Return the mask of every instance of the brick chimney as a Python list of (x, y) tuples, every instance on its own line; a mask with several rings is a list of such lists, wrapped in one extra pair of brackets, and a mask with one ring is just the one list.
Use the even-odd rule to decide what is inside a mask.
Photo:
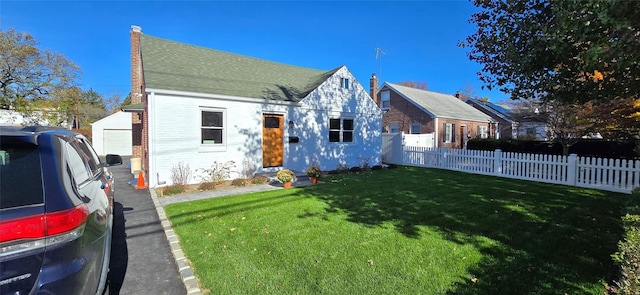
[(131, 28), (130, 36), (131, 40), (131, 104), (142, 103), (141, 97), (142, 87), (142, 69), (140, 47), (140, 43), (141, 27), (133, 25)]
[[(143, 102), (143, 79), (141, 53), (140, 43), (141, 27), (133, 25), (130, 32), (131, 48), (131, 90), (130, 94), (131, 104), (139, 104)], [(132, 174), (134, 171), (134, 167), (133, 162), (137, 163), (135, 170), (142, 169), (147, 166), (144, 163), (144, 140), (145, 136), (144, 119), (144, 112), (142, 113), (132, 113)]]
[(380, 105), (380, 103), (377, 96), (378, 80), (375, 74), (376, 73), (373, 73), (371, 78), (370, 79), (370, 95), (373, 100), (374, 98), (374, 100), (379, 107)]

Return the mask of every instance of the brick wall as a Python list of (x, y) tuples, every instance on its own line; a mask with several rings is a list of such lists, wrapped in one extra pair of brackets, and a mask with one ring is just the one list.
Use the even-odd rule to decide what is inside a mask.
[[(145, 91), (141, 52), (140, 44), (141, 28), (133, 25), (130, 33), (131, 45), (131, 104), (143, 103), (144, 109), (144, 113), (132, 113), (132, 158), (142, 158), (142, 168), (146, 173), (148, 165), (148, 120), (147, 99)], [(149, 179), (147, 174), (144, 179)]]
[[(478, 125), (489, 126), (487, 122), (480, 122), (450, 119), (438, 119), (436, 127), (436, 120), (427, 113), (390, 89), (390, 109), (383, 116), (383, 132), (389, 132), (392, 124), (398, 125), (398, 132), (410, 133), (410, 125), (418, 122), (421, 126), (420, 130), (422, 134), (438, 132), (436, 136), (437, 140), (436, 147), (463, 148), (467, 139), (478, 137)], [(451, 142), (445, 142), (445, 132), (443, 127), (445, 123), (454, 124), (454, 140)], [(376, 100), (381, 102), (381, 91), (377, 96)]]
[[(421, 133), (430, 133), (434, 132), (434, 120), (426, 113), (390, 89), (390, 108), (383, 116), (383, 129), (385, 132), (389, 132), (390, 126), (394, 124), (398, 125), (398, 132), (410, 133), (410, 127), (412, 123), (421, 123)], [(381, 93), (378, 93), (376, 100), (379, 102), (381, 101)]]

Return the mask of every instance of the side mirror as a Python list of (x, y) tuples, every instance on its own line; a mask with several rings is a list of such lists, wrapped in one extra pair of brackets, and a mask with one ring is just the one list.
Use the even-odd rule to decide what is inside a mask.
[(112, 154), (107, 154), (106, 156), (106, 160), (107, 166), (114, 166), (121, 165), (123, 161), (122, 162), (122, 158), (120, 155)]

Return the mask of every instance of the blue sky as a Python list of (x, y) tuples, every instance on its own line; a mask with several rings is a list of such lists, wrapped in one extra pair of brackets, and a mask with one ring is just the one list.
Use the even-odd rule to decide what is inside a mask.
[[(467, 60), (466, 49), (458, 48), (457, 43), (475, 31), (475, 26), (467, 21), (476, 8), (467, 1), (266, 1), (24, 1), (2, 0), (0, 4), (0, 26), (3, 31), (11, 28), (32, 34), (40, 42), (40, 46), (62, 54), (82, 68), (81, 88), (92, 88), (106, 97), (115, 94), (127, 96), (130, 86), (130, 47), (129, 32), (132, 25), (141, 25), (143, 34), (293, 65), (323, 70), (329, 70), (345, 64), (366, 90), (372, 73), (378, 73), (381, 81), (397, 82), (410, 80), (428, 82), (429, 90), (452, 94), (471, 84), (477, 96), (488, 97), (495, 102), (508, 98), (501, 92), (484, 90), (476, 74), (481, 65)], [(379, 68), (375, 48), (383, 49)]]

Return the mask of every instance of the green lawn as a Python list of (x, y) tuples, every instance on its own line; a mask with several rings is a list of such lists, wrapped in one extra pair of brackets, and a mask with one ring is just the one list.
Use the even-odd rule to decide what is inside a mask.
[(623, 236), (621, 218), (626, 195), (609, 192), (499, 178), (434, 169), (402, 167), (359, 174), (340, 175), (323, 179), (328, 183), (304, 188), (280, 190), (170, 205), (164, 208), (203, 289), (215, 294), (530, 294), (604, 294), (606, 283), (615, 271), (610, 255), (617, 250), (617, 243)]

